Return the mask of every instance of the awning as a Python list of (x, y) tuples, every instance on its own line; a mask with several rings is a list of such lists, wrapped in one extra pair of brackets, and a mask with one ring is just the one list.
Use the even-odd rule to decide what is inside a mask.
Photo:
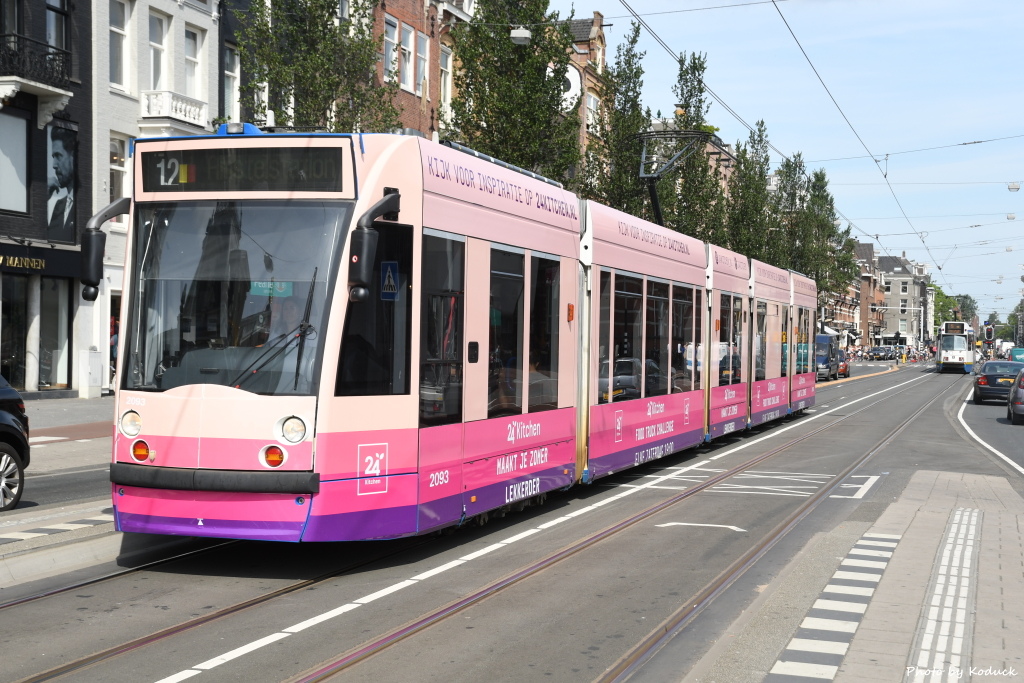
[(826, 325), (823, 325), (823, 329), (825, 334), (834, 335), (838, 335), (839, 333), (838, 331)]

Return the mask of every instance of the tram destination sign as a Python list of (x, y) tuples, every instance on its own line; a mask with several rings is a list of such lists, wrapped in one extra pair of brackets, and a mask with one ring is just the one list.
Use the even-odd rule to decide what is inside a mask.
[(141, 153), (143, 192), (266, 192), (283, 191), (342, 192), (343, 150), (339, 147), (295, 147), (243, 148), (229, 148), (168, 150)]

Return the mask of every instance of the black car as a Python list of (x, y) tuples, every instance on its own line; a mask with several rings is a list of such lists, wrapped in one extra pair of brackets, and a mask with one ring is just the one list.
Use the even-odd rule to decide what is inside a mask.
[(1006, 401), (1007, 397), (1017, 375), (1024, 367), (1024, 362), (1000, 361), (986, 361), (975, 373), (973, 396), (974, 403), (980, 404), (987, 400), (995, 400)]
[(30, 454), (28, 442), (29, 430), (29, 422), (22, 397), (4, 378), (0, 377), (0, 512), (14, 508), (20, 500), (24, 486), (24, 470), (29, 464)]
[(1007, 397), (1007, 419), (1014, 425), (1019, 425), (1024, 424), (1024, 370), (1021, 370), (1016, 376), (1009, 389)]

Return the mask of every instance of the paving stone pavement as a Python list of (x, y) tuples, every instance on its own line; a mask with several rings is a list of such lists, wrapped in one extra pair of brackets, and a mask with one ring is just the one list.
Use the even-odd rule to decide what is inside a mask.
[[(891, 505), (870, 529), (872, 533), (900, 535), (900, 540), (834, 679), (838, 683), (864, 682), (1024, 680), (1024, 510), (1024, 501), (1002, 477), (931, 471), (917, 471), (899, 500)], [(933, 648), (939, 637), (956, 638), (958, 632), (963, 641), (959, 653), (940, 650), (922, 655), (922, 643)], [(936, 618), (960, 608), (965, 616), (963, 628), (957, 632), (954, 619), (945, 634), (936, 625)], [(950, 531), (958, 515), (972, 514), (977, 526), (951, 538)], [(938, 596), (936, 586), (954, 586), (971, 589), (952, 595), (952, 588)], [(951, 561), (960, 559), (960, 569), (950, 569)], [(973, 562), (966, 562), (970, 553), (977, 554)]]

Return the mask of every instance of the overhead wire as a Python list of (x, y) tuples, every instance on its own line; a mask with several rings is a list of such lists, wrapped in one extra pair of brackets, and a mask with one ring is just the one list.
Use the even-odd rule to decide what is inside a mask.
[[(877, 169), (883, 177), (893, 199), (910, 228), (917, 234), (921, 242), (932, 261), (937, 261), (925, 239), (913, 224), (906, 212), (887, 177), (887, 173), (883, 170), (879, 161), (864, 141), (831, 92), (804, 48), (775, 0), (773, 0), (773, 5), (805, 59), (836, 108), (860, 144), (871, 158)], [(938, 265), (938, 270), (942, 274), (942, 267)]]
[[(678, 63), (680, 57), (650, 26), (628, 3), (627, 0), (620, 0), (621, 4), (630, 12), (630, 16), (645, 29), (658, 44)], [(754, 132), (754, 128), (737, 112), (704, 81), (700, 83), (705, 91), (737, 121), (750, 132)], [(839, 209), (835, 209), (837, 214), (851, 226), (868, 238), (873, 236), (861, 228), (843, 214)], [(790, 156), (782, 151), (769, 141), (767, 145), (770, 149), (783, 158), (791, 161)], [(886, 255), (892, 257), (884, 244), (876, 239), (879, 246)], [(774, 6), (775, 0), (771, 0)]]

